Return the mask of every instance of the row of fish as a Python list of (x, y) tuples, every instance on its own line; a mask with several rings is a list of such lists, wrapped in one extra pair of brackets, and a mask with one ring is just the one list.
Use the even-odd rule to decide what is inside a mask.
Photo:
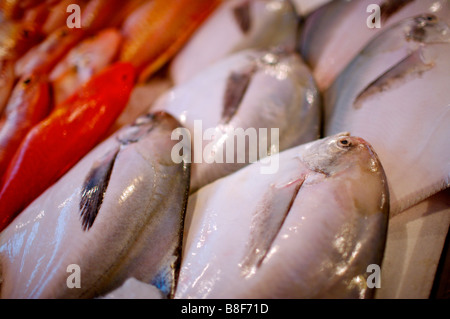
[[(69, 28), (64, 19), (61, 25), (47, 34), (41, 28), (40, 19), (50, 20), (64, 9), (64, 15), (67, 16), (66, 8), (59, 3), (42, 8), (44, 17), (31, 15), (20, 16), (20, 2), (0, 2), (5, 23), (18, 28), (17, 35), (6, 30), (0, 38), (3, 43), (14, 42), (11, 47), (7, 47), (0, 59), (7, 65), (13, 64), (12, 76), (5, 77), (4, 81), (16, 83), (2, 116), (0, 130), (2, 150), (0, 161), (0, 186), (1, 230), (26, 206), (59, 178), (109, 133), (113, 124), (124, 110), (135, 83), (155, 72), (165, 62), (169, 60), (218, 3), (213, 1), (197, 1), (195, 6), (187, 2), (148, 1), (132, 1), (122, 9), (121, 1), (91, 0), (84, 5), (81, 17), (83, 23), (81, 28)], [(149, 51), (139, 49), (149, 39), (154, 39), (158, 31), (147, 28), (148, 21), (154, 21), (154, 25), (167, 30)], [(42, 41), (18, 53), (19, 43), (24, 42), (29, 46), (34, 42), (29, 39), (36, 34), (43, 37)], [(29, 179), (35, 177), (38, 171), (42, 180), (29, 183)], [(115, 12), (116, 19), (110, 19), (107, 15)]]
[[(132, 90), (139, 81), (143, 82), (172, 57), (220, 1), (145, 1), (137, 0), (128, 2), (104, 0), (76, 1), (53, 1), (44, 3), (13, 1), (0, 1), (1, 21), (0, 33), (2, 70), (1, 133), (2, 138), (0, 208), (2, 237), (1, 262), (1, 297), (92, 297), (122, 280), (117, 267), (110, 268), (110, 278), (91, 285), (107, 274), (104, 267), (96, 265), (101, 254), (110, 255), (104, 261), (108, 268), (116, 263), (117, 257), (124, 260), (122, 279), (131, 274), (142, 280), (155, 277), (165, 294), (173, 293), (174, 281), (170, 276), (177, 262), (178, 243), (181, 237), (170, 230), (180, 225), (188, 191), (182, 188), (179, 196), (173, 193), (172, 183), (188, 187), (189, 166), (173, 165), (159, 148), (169, 149), (172, 143), (167, 132), (171, 132), (179, 124), (169, 116), (164, 114), (140, 118), (129, 128), (93, 162), (87, 162), (92, 167), (86, 176), (76, 174), (82, 181), (84, 194), (75, 205), (80, 212), (81, 232), (90, 234), (84, 242), (75, 239), (81, 234), (70, 235), (70, 231), (61, 223), (59, 207), (40, 206), (37, 217), (23, 224), (23, 232), (16, 228), (16, 216), (26, 218), (36, 202), (48, 195), (42, 192), (56, 188), (58, 196), (65, 197), (59, 185), (67, 183), (66, 189), (75, 192), (77, 182), (71, 178), (64, 182), (74, 165), (110, 134), (127, 105)], [(110, 178), (115, 178), (112, 168), (132, 153), (141, 154), (139, 149), (147, 140), (143, 140), (139, 146), (133, 144), (148, 136), (157, 143), (152, 146), (147, 144), (142, 148), (150, 161), (145, 168), (135, 166), (137, 179), (142, 178), (147, 189), (139, 188), (142, 195), (140, 199), (132, 198), (139, 207), (144, 199), (151, 203), (142, 213), (154, 221), (147, 223), (135, 215), (136, 231), (128, 232), (129, 227), (122, 225), (125, 232), (122, 245), (108, 236), (103, 238), (118, 250), (115, 256), (102, 242), (89, 258), (83, 249), (95, 246), (89, 238), (96, 237), (97, 232), (89, 232), (94, 220), (101, 225), (96, 217), (101, 205), (109, 212), (107, 196), (103, 201)], [(61, 274), (58, 264), (65, 261), (66, 241), (78, 247), (73, 252), (83, 258), (78, 261), (84, 269), (93, 269), (91, 275), (83, 276), (89, 286), (88, 290), (72, 291), (72, 295), (62, 292), (56, 283)], [(161, 253), (160, 258), (151, 258), (153, 271), (141, 273), (137, 268), (147, 268), (138, 246), (145, 250), (149, 244), (147, 240), (160, 242), (168, 248), (155, 245), (155, 251), (148, 254)], [(81, 28), (70, 29), (68, 25), (69, 7), (81, 8)], [(145, 196), (154, 191), (154, 184), (159, 190), (163, 179), (167, 180), (167, 189), (150, 199)], [(165, 230), (158, 224), (168, 218), (174, 222)], [(25, 251), (20, 251), (21, 238), (29, 234)], [(155, 205), (156, 216), (148, 215), (150, 205)], [(37, 228), (44, 216), (48, 216), (48, 224)], [(156, 175), (155, 184), (147, 183), (150, 175)], [(168, 217), (167, 211), (172, 211), (179, 216)], [(35, 244), (41, 245), (41, 252), (32, 248)], [(18, 259), (23, 260), (18, 268), (13, 261)], [(181, 180), (172, 178), (179, 175), (175, 170), (180, 169)], [(142, 169), (147, 169), (149, 176), (142, 176)], [(119, 233), (105, 231), (114, 238)], [(47, 202), (58, 203), (56, 196)], [(129, 172), (118, 172), (124, 176), (130, 177)], [(160, 163), (165, 167), (155, 171)], [(129, 249), (124, 249), (123, 243), (128, 243)], [(163, 202), (154, 201), (159, 195)], [(24, 225), (32, 226), (29, 233)], [(107, 214), (105, 219), (115, 222)], [(53, 226), (56, 233), (49, 235)], [(118, 177), (124, 183), (129, 182)], [(36, 254), (28, 255), (33, 250)], [(147, 46), (149, 40), (153, 45)]]
[[(388, 27), (370, 41), (345, 69), (336, 73), (336, 80), (324, 91), (314, 64), (298, 52), (317, 48), (315, 41), (338, 28), (329, 25), (317, 34), (308, 35), (308, 24), (319, 25), (320, 13), (340, 5), (347, 10), (358, 1), (333, 1), (307, 16), (303, 28), (292, 2), (277, 0), (232, 0), (221, 3), (201, 25), (171, 62), (165, 72), (172, 82), (169, 89), (155, 90), (154, 85), (161, 85), (157, 76), (147, 81), (124, 85), (130, 98), (121, 115), (144, 113), (132, 123), (110, 132), (110, 136), (80, 159), (69, 157), (71, 146), (82, 142), (64, 144), (64, 138), (53, 137), (61, 144), (47, 145), (41, 141), (29, 149), (30, 154), (42, 152), (61, 154), (48, 168), (73, 161), (74, 167), (49, 181), (30, 203), (17, 204), (25, 196), (19, 187), (11, 189), (6, 201), (18, 206), (8, 212), (8, 225), (0, 234), (0, 297), (5, 298), (87, 298), (143, 295), (152, 298), (371, 298), (375, 292), (368, 284), (369, 265), (381, 265), (390, 214), (397, 214), (449, 186), (448, 154), (443, 143), (449, 132), (445, 125), (449, 109), (444, 77), (448, 74), (448, 25), (437, 16), (419, 14)], [(234, 136), (226, 133), (236, 129), (275, 128), (279, 129), (279, 143), (258, 133), (259, 147), (264, 149), (254, 161), (201, 163), (189, 161), (197, 149), (207, 158), (215, 158)], [(94, 81), (111, 77), (111, 69), (123, 68), (129, 72), (125, 78), (118, 72), (115, 88), (121, 87), (121, 81), (148, 78), (154, 67), (134, 67), (122, 62), (92, 78), (64, 103), (75, 104), (73, 96), (86, 101)], [(195, 136), (197, 120), (202, 123), (200, 144), (183, 141), (183, 152), (193, 153), (176, 164), (171, 156), (179, 141), (173, 138), (173, 132), (182, 127)], [(69, 288), (67, 267), (74, 264), (81, 268), (82, 284), (80, 288)], [(276, 172), (261, 175), (261, 169), (270, 162), (278, 163)], [(152, 10), (140, 8), (134, 15), (148, 22)], [(390, 10), (400, 13), (415, 4), (414, 0)], [(115, 33), (110, 28), (103, 34), (114, 44)], [(433, 12), (445, 14), (447, 0)], [(213, 136), (204, 138), (205, 129), (213, 129)], [(405, 130), (414, 130), (414, 139), (405, 136)], [(29, 163), (36, 177), (42, 172)], [(25, 149), (21, 158), (31, 162)], [(109, 120), (102, 132), (114, 125)], [(430, 108), (424, 110), (423, 102), (430, 103)], [(16, 168), (8, 176), (21, 173)], [(16, 218), (11, 213), (23, 209)], [(40, 129), (37, 135), (52, 129)], [(139, 56), (145, 48), (134, 51)], [(91, 149), (93, 143), (82, 146)], [(30, 168), (24, 166), (24, 176)]]

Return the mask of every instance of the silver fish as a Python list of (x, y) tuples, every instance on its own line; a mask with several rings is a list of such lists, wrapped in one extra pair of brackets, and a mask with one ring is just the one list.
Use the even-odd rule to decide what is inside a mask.
[(273, 47), (279, 47), (285, 50), (294, 50), (298, 26), (298, 18), (294, 8), (288, 0), (230, 0), (223, 2), (209, 18), (204, 22), (174, 59), (170, 67), (170, 75), (176, 85), (185, 82), (204, 69), (216, 62), (233, 53), (250, 48), (265, 49)]
[(256, 163), (202, 188), (189, 198), (186, 219), (181, 270), (175, 298), (367, 298), (373, 296), (373, 290), (366, 283), (369, 279), (368, 266), (380, 265), (384, 247), (389, 210), (389, 192), (382, 166), (370, 145), (362, 139), (343, 133), (293, 148), (272, 156), (273, 161), (277, 156), (280, 163), (279, 171), (274, 174), (260, 174), (261, 163)]
[[(301, 33), (300, 48), (303, 57), (311, 68), (319, 89), (324, 92), (334, 81), (337, 77), (359, 52), (379, 34), (405, 18), (409, 18), (421, 14), (433, 14), (450, 23), (450, 0), (339, 0), (332, 1), (311, 14), (306, 20)], [(380, 5), (380, 28), (370, 28), (367, 24), (367, 20), (370, 19), (371, 12), (367, 12), (369, 5)]]
[[(0, 297), (5, 298), (90, 298), (100, 296), (119, 286), (129, 277), (154, 285), (167, 297), (173, 296), (180, 260), (180, 247), (189, 182), (189, 163), (175, 164), (171, 158), (171, 149), (176, 142), (170, 139), (171, 133), (179, 124), (174, 118), (164, 113), (156, 113), (138, 118), (134, 124), (124, 128), (94, 149), (63, 177), (24, 210), (0, 235), (0, 262), (1, 286)], [(76, 281), (69, 271), (73, 265), (79, 267), (80, 287), (72, 287), (67, 283), (71, 280)]]
[[(320, 126), (320, 99), (312, 76), (298, 54), (294, 53), (275, 52), (271, 50), (244, 50), (230, 56), (209, 67), (187, 82), (176, 86), (158, 99), (150, 110), (162, 110), (171, 114), (178, 119), (183, 126), (189, 130), (193, 145), (191, 187), (192, 192), (217, 179), (233, 172), (258, 159), (277, 152), (318, 138)], [(245, 151), (237, 147), (241, 140), (245, 147)], [(208, 132), (213, 132), (212, 136), (207, 136)]]
[(391, 198), (391, 214), (396, 215), (450, 185), (450, 148), (448, 147), (450, 115), (449, 103), (450, 95), (447, 84), (450, 73), (450, 29), (448, 25), (433, 15), (422, 15), (404, 20), (386, 30), (370, 43), (352, 62), (324, 95), (325, 117), (325, 135), (331, 135), (341, 131), (349, 131), (369, 141), (376, 150), (384, 166), (389, 182)]

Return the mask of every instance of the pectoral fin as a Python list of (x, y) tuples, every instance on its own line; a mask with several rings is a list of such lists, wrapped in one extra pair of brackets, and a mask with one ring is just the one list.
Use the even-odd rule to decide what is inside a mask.
[(385, 22), (393, 15), (398, 12), (403, 8), (414, 1), (415, 0), (386, 0), (380, 5), (381, 19), (384, 23)]
[(251, 27), (250, 5), (249, 1), (247, 1), (237, 6), (233, 9), (233, 11), (234, 17), (241, 30), (244, 34), (247, 34)]
[(243, 276), (249, 276), (253, 274), (257, 268), (259, 268), (267, 255), (285, 220), (304, 181), (305, 176), (301, 177), (282, 185), (272, 185), (270, 191), (263, 199), (259, 209), (253, 213), (250, 229), (251, 231), (247, 246), (245, 256), (240, 264)]
[(227, 81), (226, 88), (224, 96), (224, 105), (222, 115), (222, 120), (226, 123), (228, 123), (236, 113), (244, 97), (251, 80), (256, 68), (252, 66), (248, 69), (238, 72), (232, 72), (229, 76)]
[(103, 201), (103, 199), (107, 189), (110, 177), (114, 164), (116, 158), (120, 148), (117, 149), (109, 153), (102, 159), (94, 163), (94, 164), (86, 178), (81, 192), (80, 209), (80, 213), (82, 228), (85, 231), (89, 230), (92, 226), (97, 216)]
[(356, 98), (354, 104), (354, 109), (359, 109), (366, 100), (377, 94), (399, 87), (409, 80), (420, 76), (425, 72), (433, 68), (434, 64), (424, 62), (420, 49), (413, 52), (394, 66), (388, 70), (367, 86), (361, 92)]

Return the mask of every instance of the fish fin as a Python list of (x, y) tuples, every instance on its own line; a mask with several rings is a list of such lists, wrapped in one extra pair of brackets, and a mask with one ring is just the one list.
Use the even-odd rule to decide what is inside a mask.
[(450, 175), (449, 175), (443, 179), (431, 184), (428, 184), (420, 189), (405, 196), (397, 199), (396, 203), (393, 206), (390, 210), (390, 219), (406, 211), (410, 208), (438, 193), (446, 190), (450, 189)]
[(168, 298), (172, 298), (175, 292), (175, 280), (176, 282), (175, 273), (175, 266), (178, 262), (179, 258), (176, 256), (170, 256), (170, 262), (164, 263), (164, 265), (160, 268), (156, 274), (151, 280), (150, 284), (154, 286), (162, 292), (164, 296)]
[(233, 8), (233, 14), (236, 21), (241, 30), (244, 34), (248, 33), (251, 27), (250, 1), (246, 1), (245, 2)]
[(81, 194), (80, 207), (80, 216), (83, 230), (86, 231), (91, 228), (97, 216), (103, 201), (104, 195), (107, 189), (110, 177), (115, 160), (119, 151), (119, 147), (117, 149), (109, 153), (102, 159), (94, 163), (94, 164), (87, 176), (84, 183)]
[(384, 23), (385, 22), (393, 15), (409, 4), (415, 1), (413, 0), (385, 0), (380, 6), (381, 17), (381, 21)]
[(236, 113), (250, 83), (252, 77), (255, 71), (255, 67), (252, 66), (248, 69), (238, 72), (233, 72), (228, 76), (224, 97), (224, 105), (222, 115), (222, 120), (226, 123), (228, 123)]
[(353, 105), (355, 109), (359, 109), (365, 101), (375, 95), (398, 87), (402, 85), (410, 79), (416, 77), (420, 77), (425, 72), (433, 68), (435, 63), (426, 63), (423, 58), (420, 49), (413, 52), (373, 81), (362, 90), (356, 98)]
[(250, 229), (251, 231), (244, 257), (239, 265), (242, 269), (242, 274), (246, 277), (251, 276), (261, 265), (268, 253), (274, 241), (282, 227), (286, 218), (305, 179), (305, 175), (301, 177), (282, 185), (273, 185), (268, 195), (263, 197), (263, 204), (256, 207), (263, 207), (253, 213)]

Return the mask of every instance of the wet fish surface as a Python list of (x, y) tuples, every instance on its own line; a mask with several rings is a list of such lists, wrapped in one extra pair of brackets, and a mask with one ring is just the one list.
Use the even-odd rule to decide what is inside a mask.
[(253, 49), (268, 49), (274, 47), (282, 48), (284, 50), (293, 50), (295, 46), (298, 24), (298, 18), (294, 8), (290, 1), (280, 0), (232, 0), (224, 1), (206, 21), (202, 24), (189, 41), (173, 60), (170, 67), (170, 75), (175, 84), (182, 84), (206, 68), (228, 56), (242, 50)]
[[(188, 130), (193, 144), (191, 160), (192, 164), (191, 192), (217, 179), (233, 172), (258, 159), (277, 152), (318, 138), (320, 126), (320, 100), (313, 77), (297, 53), (271, 50), (244, 50), (230, 56), (209, 67), (187, 82), (178, 85), (161, 96), (152, 106), (151, 110), (162, 110), (171, 114)], [(244, 148), (238, 146), (239, 142), (244, 144)]]
[[(358, 54), (367, 45), (378, 35), (404, 19), (413, 17), (422, 14), (433, 14), (450, 23), (450, 1), (445, 0), (338, 0), (324, 5), (307, 17), (301, 32), (299, 48), (305, 60), (311, 68), (319, 88), (322, 92), (329, 88), (339, 75)], [(371, 12), (367, 12), (369, 5), (380, 5), (380, 28), (370, 28), (367, 23)]]
[(189, 198), (185, 227), (185, 237), (180, 277), (175, 298), (373, 298), (374, 289), (368, 289), (369, 265), (380, 265), (383, 255), (389, 210), (389, 190), (382, 166), (371, 146), (363, 139), (342, 133), (289, 149), (272, 156), (272, 160), (278, 159), (280, 163), (278, 171), (274, 174), (259, 174), (263, 162), (258, 162), (202, 188)]
[[(178, 272), (182, 231), (189, 184), (189, 163), (175, 164), (170, 157), (171, 149), (175, 142), (170, 139), (172, 130), (179, 126), (178, 122), (167, 113), (153, 113), (139, 118), (134, 124), (123, 128), (94, 149), (72, 169), (21, 213), (0, 235), (0, 250), (1, 298), (91, 298), (100, 296), (119, 286), (129, 277), (158, 287), (164, 297), (173, 296)], [(71, 265), (79, 265), (82, 287), (70, 289), (67, 284), (70, 273), (66, 269)]]
[(447, 82), (450, 72), (450, 27), (436, 16), (427, 14), (403, 20), (385, 31), (370, 43), (352, 62), (324, 95), (325, 119), (325, 133), (329, 135), (348, 130), (370, 142), (377, 151), (388, 177), (391, 197), (391, 213), (395, 215), (448, 187), (450, 183), (450, 154), (447, 141), (450, 136), (449, 126), (450, 116), (449, 102), (450, 98)]

